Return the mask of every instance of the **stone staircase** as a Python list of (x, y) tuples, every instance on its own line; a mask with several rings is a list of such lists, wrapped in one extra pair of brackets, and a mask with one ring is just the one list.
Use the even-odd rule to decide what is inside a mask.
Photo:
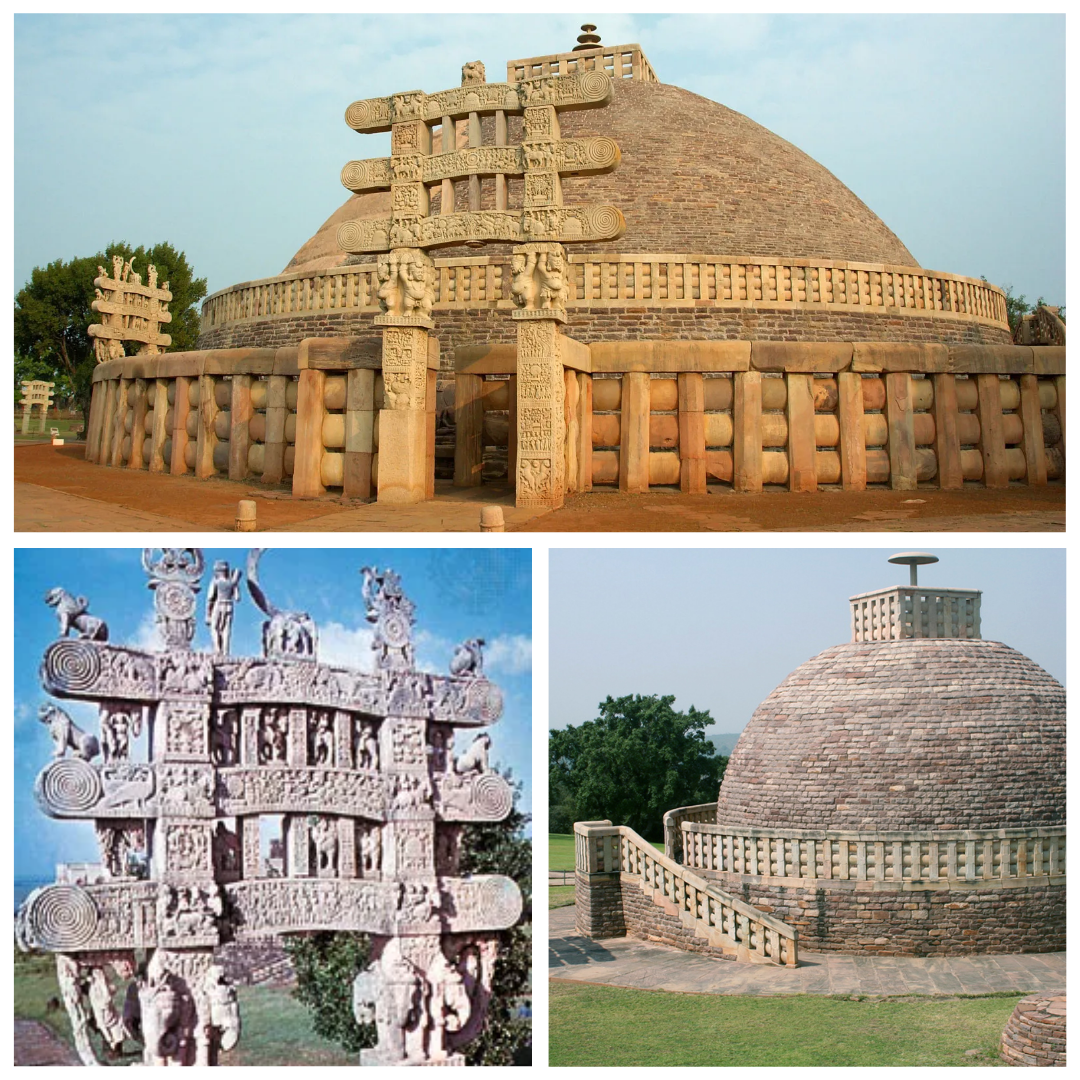
[[(626, 826), (613, 826), (606, 821), (575, 823), (576, 871), (579, 887), (592, 888), (593, 882), (618, 876), (620, 886), (636, 885), (652, 907), (652, 921), (647, 910), (643, 922), (657, 932), (659, 939), (693, 951), (713, 951), (740, 961), (795, 966), (798, 962), (797, 931), (780, 920), (762, 912), (675, 862)], [(676, 920), (683, 933), (672, 932), (672, 922)], [(694, 949), (698, 941), (709, 949)]]
[(227, 944), (216, 950), (215, 959), (222, 964), (230, 981), (239, 985), (291, 985), (295, 980), (295, 974), (291, 960), (285, 953), (279, 941), (274, 938), (248, 942)]

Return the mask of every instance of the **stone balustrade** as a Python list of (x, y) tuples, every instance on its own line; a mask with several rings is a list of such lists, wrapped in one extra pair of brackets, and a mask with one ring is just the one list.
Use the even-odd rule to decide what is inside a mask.
[(657, 77), (639, 44), (629, 44), (624, 46), (607, 47), (599, 45), (592, 49), (581, 49), (571, 52), (511, 61), (507, 62), (507, 82), (513, 83), (532, 78), (574, 73), (580, 70), (602, 70), (615, 79), (630, 78), (646, 82), (658, 82)]
[[(774, 485), (805, 492), (832, 485), (855, 491), (876, 484), (906, 491), (931, 482), (941, 489), (959, 489), (971, 482), (998, 489), (1018, 480), (1036, 486), (1064, 476), (1065, 353), (1064, 348), (871, 342), (675, 341), (598, 341), (584, 347), (565, 366), (566, 472), (568, 493), (610, 483), (629, 493), (675, 485), (688, 494), (703, 494), (712, 483), (752, 492)], [(456, 348), (457, 484), (479, 484), (483, 447), (506, 445), (514, 456), (515, 427), (486, 422), (502, 392), (495, 381), (516, 374), (515, 348), (498, 344)]]
[[(85, 457), (98, 464), (183, 475), (292, 484), (293, 494), (309, 496), (338, 488), (351, 497), (366, 498), (376, 493), (378, 482), (379, 412), (385, 407), (381, 359), (373, 344), (339, 338), (304, 340), (299, 347), (218, 350), (120, 358), (96, 366)], [(433, 492), (436, 348), (430, 354), (426, 400), (428, 413), (427, 472), (429, 493)]]
[(971, 590), (898, 586), (850, 597), (853, 642), (887, 641), (920, 638), (958, 638), (977, 639), (981, 637), (981, 592)]
[(679, 853), (686, 867), (711, 873), (727, 873), (771, 880), (776, 885), (806, 886), (808, 882), (841, 881), (875, 882), (888, 889), (981, 888), (1031, 887), (1065, 882), (1065, 827), (963, 831), (844, 831), (730, 829), (701, 820), (708, 804), (672, 811), (665, 818), (665, 825), (677, 830)]
[[(721, 255), (649, 254), (570, 254), (567, 309), (639, 307), (750, 308), (761, 307), (807, 311), (867, 313), (896, 318), (915, 316), (976, 323), (1008, 333), (1003, 290), (982, 280), (915, 268), (823, 260), (754, 258)], [(288, 319), (331, 312), (379, 313), (375, 261), (326, 270), (294, 272), (236, 285), (211, 295), (203, 302), (201, 332), (205, 334), (258, 320)], [(468, 308), (513, 309), (509, 258), (497, 256), (437, 258), (435, 311)]]
[(578, 893), (588, 892), (596, 876), (619, 875), (620, 881), (639, 886), (657, 904), (687, 915), (703, 936), (719, 935), (731, 942), (744, 958), (794, 966), (797, 962), (797, 935), (789, 926), (718, 888), (661, 853), (627, 826), (611, 826), (608, 822), (575, 822), (576, 885)]

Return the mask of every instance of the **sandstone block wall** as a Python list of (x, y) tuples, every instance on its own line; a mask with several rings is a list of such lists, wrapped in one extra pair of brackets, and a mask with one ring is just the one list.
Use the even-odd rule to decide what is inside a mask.
[[(895, 318), (884, 314), (760, 308), (742, 309), (628, 306), (624, 308), (608, 307), (574, 308), (568, 332), (582, 342), (664, 339), (682, 340), (875, 341), (963, 344), (1010, 344), (1008, 331), (983, 324), (961, 320), (907, 315)], [(276, 347), (298, 344), (305, 337), (350, 336), (379, 340), (371, 312), (349, 309), (233, 322), (201, 333), (198, 346), (200, 350), (245, 347)], [(435, 335), (439, 338), (445, 370), (451, 370), (453, 350), (466, 345), (509, 344), (515, 342), (515, 328), (506, 309), (477, 308), (435, 309)]]
[(1065, 948), (1066, 897), (1063, 885), (1005, 889), (939, 889), (891, 891), (860, 887), (860, 883), (837, 883), (815, 888), (787, 887), (752, 882), (738, 875), (720, 874), (718, 884), (763, 911), (783, 920), (798, 931), (800, 950), (916, 956), (956, 956), (977, 953), (1054, 952)]
[(1058, 995), (1032, 995), (1018, 1003), (1003, 1032), (1001, 1051), (1001, 1058), (1013, 1066), (1066, 1067), (1066, 995), (1062, 993)]
[(623, 936), (627, 933), (623, 910), (619, 874), (588, 874), (577, 871), (575, 879), (575, 927), (582, 936), (598, 939)]

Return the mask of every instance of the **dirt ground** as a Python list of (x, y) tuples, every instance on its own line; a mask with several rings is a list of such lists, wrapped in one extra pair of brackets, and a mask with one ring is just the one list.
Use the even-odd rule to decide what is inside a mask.
[(760, 494), (736, 493), (718, 486), (702, 497), (665, 490), (630, 496), (609, 488), (567, 498), (565, 507), (514, 530), (557, 532), (616, 531), (637, 532), (676, 531), (799, 531), (1065, 531), (1065, 485), (1054, 483), (1041, 488), (1018, 485), (998, 491), (972, 485), (960, 491), (939, 491), (931, 487), (906, 492), (874, 489), (861, 492), (826, 490), (812, 495), (769, 490)]
[[(995, 492), (973, 485), (959, 492), (870, 490), (863, 492), (823, 491), (813, 495), (774, 491), (749, 496), (716, 487), (705, 496), (688, 496), (664, 489), (630, 497), (610, 488), (568, 498), (565, 507), (552, 513), (514, 510), (511, 494), (506, 485), (486, 485), (478, 489), (454, 489), (448, 480), (437, 482), (435, 501), (413, 507), (391, 508), (335, 496), (295, 501), (286, 490), (214, 478), (206, 480), (103, 467), (85, 462), (83, 443), (55, 447), (45, 443), (14, 448), (15, 524), (16, 530), (143, 531), (150, 529), (232, 530), (239, 498), (256, 497), (259, 531), (457, 531), (478, 529), (480, 505), (504, 504), (508, 531), (589, 532), (726, 531), (1065, 531), (1065, 486), (1061, 482), (1034, 489), (1019, 484)], [(76, 498), (64, 501), (52, 491)]]

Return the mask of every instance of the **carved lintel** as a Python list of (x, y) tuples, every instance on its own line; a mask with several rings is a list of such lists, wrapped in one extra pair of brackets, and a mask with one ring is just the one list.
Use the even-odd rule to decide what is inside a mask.
[(482, 115), (498, 111), (519, 112), (528, 107), (552, 106), (558, 110), (597, 107), (607, 104), (613, 94), (613, 80), (603, 73), (593, 71), (534, 78), (515, 83), (473, 83), (434, 94), (412, 91), (383, 98), (365, 99), (352, 103), (346, 111), (346, 123), (357, 132), (374, 133), (389, 130), (392, 125), (410, 121), (438, 122), (442, 117), (461, 118), (475, 112)]
[(428, 248), (474, 241), (497, 241), (519, 243), (529, 241), (574, 242), (616, 239), (625, 232), (625, 220), (620, 210), (614, 206), (585, 204), (573, 206), (545, 206), (516, 211), (480, 210), (398, 221), (383, 219), (360, 219), (344, 222), (337, 230), (337, 243), (342, 250), (355, 254), (382, 252), (398, 247)]
[(403, 155), (395, 157), (349, 161), (341, 170), (342, 185), (357, 194), (391, 189), (394, 184), (401, 182), (433, 184), (445, 179), (457, 179), (469, 176), (522, 175), (528, 170), (551, 169), (562, 175), (586, 175), (605, 172), (615, 168), (621, 159), (619, 146), (605, 135), (585, 138), (563, 139), (538, 138), (521, 146), (490, 146), (470, 147), (434, 155)]

